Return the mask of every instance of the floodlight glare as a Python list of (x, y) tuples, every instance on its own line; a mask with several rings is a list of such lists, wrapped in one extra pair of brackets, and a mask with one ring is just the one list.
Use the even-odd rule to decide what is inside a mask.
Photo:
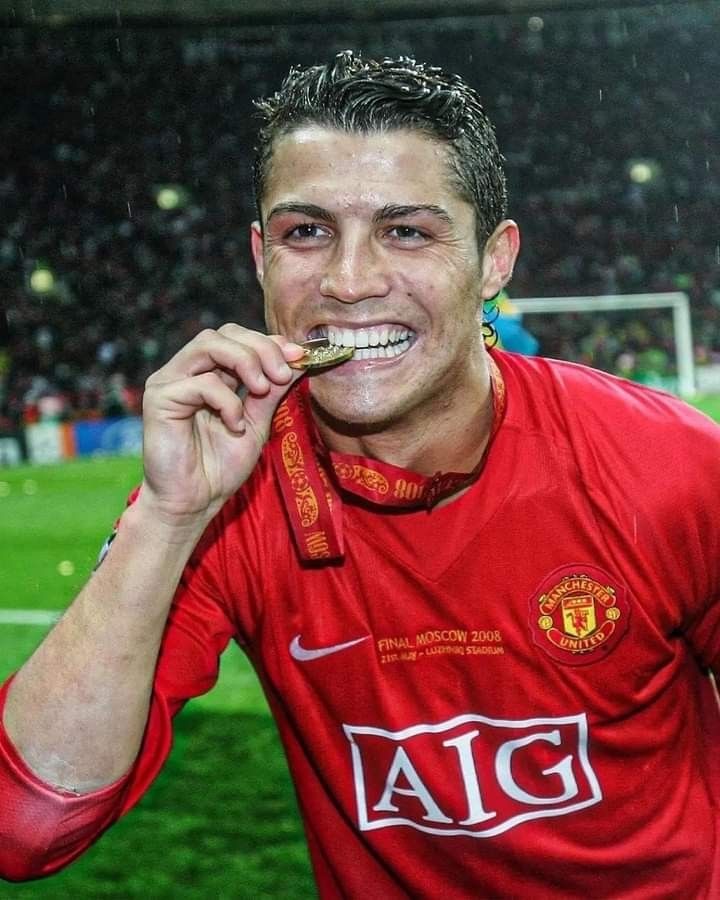
[(49, 293), (54, 289), (55, 283), (55, 279), (53, 274), (48, 268), (36, 268), (30, 276), (30, 285), (33, 291), (40, 294)]
[(644, 161), (638, 161), (631, 164), (629, 168), (629, 174), (632, 181), (638, 184), (646, 184), (653, 180), (656, 174), (656, 169), (651, 163)]
[(158, 190), (156, 196), (157, 205), (164, 210), (171, 210), (175, 209), (180, 205), (182, 198), (180, 193), (175, 187), (165, 187)]

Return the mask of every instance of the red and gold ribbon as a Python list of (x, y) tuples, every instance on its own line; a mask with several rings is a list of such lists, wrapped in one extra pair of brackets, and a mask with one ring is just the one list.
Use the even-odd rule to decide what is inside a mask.
[(431, 507), (441, 499), (469, 485), (478, 478), (485, 462), (487, 451), (501, 424), (506, 408), (505, 384), (496, 363), (488, 356), (492, 388), (493, 420), (490, 436), (481, 460), (470, 473), (438, 472), (430, 477), (374, 459), (331, 451), (324, 446), (314, 426), (312, 418), (307, 380), (303, 379), (289, 393), (275, 413), (270, 441), (270, 453), (299, 555), (303, 561), (340, 560), (343, 554), (342, 511), (341, 492), (347, 492), (377, 505), (406, 508)]

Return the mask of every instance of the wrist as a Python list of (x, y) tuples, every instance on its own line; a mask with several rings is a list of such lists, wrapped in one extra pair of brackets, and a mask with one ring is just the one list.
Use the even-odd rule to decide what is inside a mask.
[(172, 547), (193, 549), (219, 509), (208, 509), (190, 512), (173, 510), (158, 500), (144, 482), (134, 502), (122, 514), (121, 527), (131, 529), (144, 539)]

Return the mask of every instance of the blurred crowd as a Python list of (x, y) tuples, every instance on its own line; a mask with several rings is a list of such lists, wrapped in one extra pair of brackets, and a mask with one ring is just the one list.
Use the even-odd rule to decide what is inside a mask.
[[(137, 413), (144, 379), (198, 330), (230, 320), (262, 329), (262, 303), (250, 263), (247, 227), (254, 215), (250, 184), (254, 97), (274, 90), (291, 64), (315, 61), (350, 46), (370, 56), (410, 54), (462, 73), (477, 86), (495, 123), (508, 164), (511, 215), (520, 222), (525, 243), (510, 295), (517, 297), (684, 291), (691, 297), (697, 361), (720, 362), (720, 235), (716, 213), (720, 199), (718, 11), (699, 3), (624, 11), (449, 19), (266, 28), (43, 28), (7, 30), (1, 37), (3, 139), (0, 146), (0, 305), (9, 326), (0, 336), (0, 430), (41, 419), (76, 419)], [(661, 313), (525, 316), (525, 326), (538, 340), (541, 354), (583, 361), (631, 377), (672, 376), (674, 355), (670, 315)]]

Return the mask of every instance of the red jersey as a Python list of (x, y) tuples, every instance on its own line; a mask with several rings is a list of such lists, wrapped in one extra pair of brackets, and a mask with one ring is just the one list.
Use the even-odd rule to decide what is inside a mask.
[[(575, 365), (495, 353), (507, 390), (507, 410), (479, 480), (457, 500), (433, 510), (388, 510), (343, 497), (345, 555), (342, 563), (300, 563), (292, 545), (281, 493), (266, 455), (242, 490), (226, 504), (195, 551), (178, 590), (162, 645), (149, 724), (137, 764), (125, 780), (91, 796), (67, 799), (34, 780), (3, 736), (2, 795), (11, 790), (18, 820), (49, 808), (49, 850), (30, 872), (38, 875), (66, 863), (139, 798), (161, 766), (171, 742), (171, 714), (215, 682), (218, 656), (232, 637), (241, 643), (257, 668), (279, 727), (299, 799), (320, 894), (323, 898), (532, 897), (710, 898), (720, 896), (718, 821), (717, 709), (707, 675), (720, 658), (720, 428), (671, 397)], [(56, 811), (74, 804), (72, 816)]]

